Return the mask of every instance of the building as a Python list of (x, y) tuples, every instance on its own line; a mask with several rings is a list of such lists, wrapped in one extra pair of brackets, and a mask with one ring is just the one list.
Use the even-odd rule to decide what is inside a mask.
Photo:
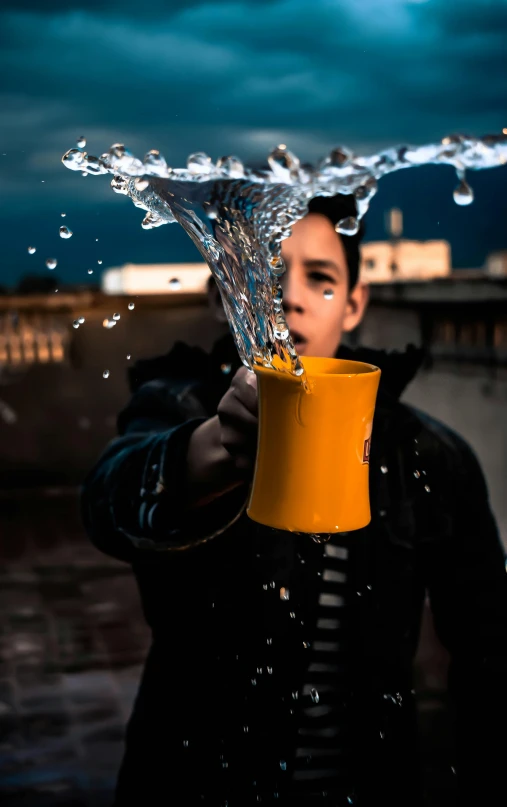
[(420, 241), (404, 240), (394, 240), (392, 241), (370, 242), (362, 245), (361, 252), (361, 279), (368, 283), (404, 282), (426, 280), (451, 276), (451, 255), (450, 244), (443, 240)]
[(164, 294), (170, 293), (181, 294), (189, 294), (204, 293), (210, 273), (207, 263), (164, 264), (133, 264), (129, 263), (119, 267), (107, 268), (102, 275), (101, 287), (104, 293), (110, 295), (124, 294), (137, 295)]

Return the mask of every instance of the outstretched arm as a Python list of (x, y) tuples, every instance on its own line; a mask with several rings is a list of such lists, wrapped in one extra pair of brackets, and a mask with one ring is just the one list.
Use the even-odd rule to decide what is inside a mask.
[(83, 521), (91, 540), (101, 551), (130, 562), (140, 551), (184, 549), (205, 541), (224, 530), (237, 519), (243, 510), (247, 493), (244, 474), (239, 473), (231, 456), (222, 445), (218, 417), (209, 418), (194, 398), (187, 396), (182, 400), (177, 386), (163, 380), (146, 383), (140, 388), (120, 418), (120, 436), (112, 441), (85, 480), (81, 500)]

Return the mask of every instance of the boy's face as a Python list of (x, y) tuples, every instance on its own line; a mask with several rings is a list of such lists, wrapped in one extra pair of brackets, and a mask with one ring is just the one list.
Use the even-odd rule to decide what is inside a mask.
[(364, 314), (368, 300), (368, 287), (359, 280), (350, 295), (348, 289), (348, 272), (346, 258), (340, 237), (335, 231), (331, 221), (321, 214), (311, 212), (293, 226), (291, 236), (282, 243), (282, 257), (288, 269), (281, 278), (283, 293), (283, 308), (298, 354), (316, 357), (333, 357), (340, 343), (342, 333), (351, 331), (359, 324)]

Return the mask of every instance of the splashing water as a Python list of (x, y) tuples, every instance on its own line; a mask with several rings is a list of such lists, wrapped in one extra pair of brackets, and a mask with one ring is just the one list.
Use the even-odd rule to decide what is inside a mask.
[(305, 383), (304, 371), (288, 329), (282, 307), (282, 291), (279, 281), (285, 270), (281, 256), (281, 242), (290, 235), (292, 225), (306, 213), (309, 201), (316, 196), (354, 194), (358, 218), (348, 217), (337, 223), (336, 230), (344, 236), (355, 234), (382, 177), (396, 170), (433, 163), (455, 166), (459, 182), (453, 197), (460, 206), (473, 202), (473, 193), (465, 178), (465, 171), (495, 167), (507, 163), (507, 137), (505, 133), (478, 138), (458, 135), (446, 137), (439, 143), (414, 147), (406, 146), (393, 147), (372, 156), (357, 156), (344, 147), (336, 148), (315, 167), (304, 165), (282, 144), (268, 155), (268, 169), (250, 170), (235, 156), (222, 157), (215, 163), (202, 151), (189, 155), (186, 168), (170, 168), (158, 150), (150, 150), (141, 161), (121, 144), (115, 144), (99, 158), (78, 149), (70, 149), (61, 159), (66, 168), (88, 174), (112, 174), (111, 186), (115, 192), (129, 196), (136, 206), (146, 211), (141, 227), (149, 229), (176, 221), (184, 228), (208, 264), (216, 281), (241, 360), (250, 369), (259, 364), (295, 374)]

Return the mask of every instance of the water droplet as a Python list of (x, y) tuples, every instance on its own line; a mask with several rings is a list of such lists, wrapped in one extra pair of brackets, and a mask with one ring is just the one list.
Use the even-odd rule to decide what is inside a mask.
[(347, 803), (351, 805), (354, 804), (354, 798), (352, 796), (348, 796), (347, 799)]
[(163, 177), (167, 177), (171, 173), (171, 169), (168, 166), (165, 159), (158, 150), (154, 149), (147, 152), (144, 158), (143, 163), (146, 168), (148, 168), (148, 173)]
[(413, 473), (414, 477), (417, 479), (419, 479), (421, 475), (419, 471), (417, 470), (416, 469)]
[(228, 363), (222, 363), (220, 367), (222, 374), (226, 375), (230, 374), (232, 367), (232, 365)]
[(257, 684), (257, 680), (254, 678), (252, 678), (251, 681), (252, 686), (256, 686)]
[(87, 272), (89, 275), (93, 274), (94, 269), (93, 271), (93, 269), (88, 269)]
[(119, 194), (128, 195), (129, 186), (128, 182), (126, 178), (120, 175), (113, 175), (110, 185), (113, 191)]
[(286, 771), (287, 768), (287, 764), (285, 760), (280, 760), (280, 768), (282, 771)]
[(334, 297), (334, 290), (330, 289), (326, 289), (323, 293), (324, 299), (328, 300), (332, 300)]
[(267, 672), (268, 674), (272, 674), (273, 672), (273, 668), (268, 666), (267, 667)]
[(167, 222), (160, 216), (153, 212), (148, 212), (144, 218), (141, 225), (143, 229), (151, 229), (159, 226)]
[(73, 327), (74, 329), (78, 329), (80, 326), (80, 324), (78, 320), (74, 320), (73, 323)]
[(106, 369), (106, 370), (103, 371), (103, 378), (108, 379), (110, 375), (110, 371)]
[(380, 737), (383, 741), (385, 738), (385, 733), (381, 731), (380, 732)]
[(296, 617), (296, 616), (295, 612), (291, 611), (290, 614), (290, 618), (295, 619)]
[(177, 278), (173, 278), (169, 280), (169, 287), (173, 290), (177, 290), (181, 289), (181, 281)]
[(53, 270), (57, 265), (57, 259), (53, 258), (48, 258), (45, 263), (46, 266), (49, 270)]
[(249, 727), (248, 725), (244, 725), (243, 728), (244, 733), (248, 733), (249, 731)]
[(351, 162), (353, 154), (350, 150), (345, 147), (338, 147), (333, 149), (330, 153), (329, 157), (325, 160), (325, 164), (334, 167), (340, 168)]
[(264, 585), (263, 583), (263, 590), (267, 591), (268, 585), (266, 582)]
[(189, 741), (184, 739), (183, 744), (184, 747), (188, 747), (189, 745)]
[(121, 317), (122, 316), (118, 313), (113, 313), (113, 320), (115, 321), (119, 321)]
[(242, 162), (236, 156), (223, 156), (217, 162), (217, 168), (219, 169), (230, 178), (240, 178), (244, 177), (244, 167)]
[(276, 585), (275, 581), (271, 581), (270, 584), (270, 588), (273, 589), (277, 586)]
[(298, 700), (299, 696), (299, 694), (298, 690), (294, 690), (292, 693), (292, 699), (294, 700)]
[(29, 245), (27, 252), (32, 255), (33, 254), (36, 252), (36, 247), (30, 246)]
[(387, 466), (383, 465), (380, 468), (382, 474), (386, 474), (388, 473), (388, 469)]
[(137, 190), (141, 192), (145, 190), (149, 187), (149, 180), (143, 177), (139, 177), (135, 180), (134, 184), (136, 189)]
[(279, 144), (268, 156), (268, 163), (275, 177), (284, 181), (289, 181), (298, 178), (300, 167), (300, 161), (293, 153), (288, 150), (285, 144)]
[(65, 153), (62, 158), (62, 161), (64, 165), (72, 170), (81, 170), (82, 165), (85, 159), (85, 154), (77, 149), (71, 149)]
[(102, 265), (103, 262), (102, 259), (98, 259), (100, 260), (97, 260), (97, 263), (100, 265)]
[(77, 145), (80, 149), (85, 147), (87, 142), (85, 137), (81, 136), (77, 139), (76, 143)]
[(361, 185), (354, 191), (354, 196), (358, 203), (362, 203), (369, 202), (374, 195), (378, 191), (377, 182), (373, 176), (371, 176)]
[(311, 536), (312, 541), (318, 544), (321, 544), (329, 542), (331, 538), (331, 534), (311, 534), (310, 538)]
[(451, 766), (451, 771), (453, 775), (456, 775), (456, 768), (453, 766)]
[(268, 646), (271, 646), (272, 644), (272, 638), (270, 637), (269, 639), (268, 637), (266, 641)]
[(132, 302), (131, 301), (128, 305), (128, 310), (132, 311), (135, 308), (135, 304)]
[(228, 769), (228, 762), (224, 760), (222, 763), (222, 768), (226, 769), (227, 767)]
[(77, 320), (79, 324), (84, 324), (85, 320), (85, 318), (83, 317), (79, 317), (78, 320)]
[(257, 667), (256, 671), (258, 675), (263, 673), (263, 671), (262, 667)]
[(305, 649), (309, 649), (311, 645), (310, 644), (309, 642), (303, 641), (303, 648)]
[(356, 595), (359, 597), (363, 596), (362, 595), (362, 592), (360, 591), (356, 591)]
[(425, 491), (429, 493), (430, 491), (431, 490), (429, 485), (425, 485), (424, 488)]
[(208, 155), (203, 152), (198, 152), (190, 155), (187, 159), (187, 167), (190, 173), (195, 175), (211, 173), (213, 167), (211, 159)]
[(472, 189), (463, 178), (455, 189), (453, 193), (453, 197), (455, 202), (460, 206), (464, 206), (468, 205), (472, 203), (474, 199), (474, 194)]
[(311, 697), (312, 701), (316, 704), (318, 704), (320, 699), (317, 689), (313, 688), (312, 688), (310, 692)]
[(68, 239), (72, 237), (73, 233), (69, 228), (65, 226), (61, 226), (59, 229), (59, 233), (61, 238), (64, 239)]
[(59, 215), (61, 215), (61, 217), (66, 217), (66, 213), (63, 212)]
[(280, 590), (280, 599), (284, 601), (288, 601), (290, 597), (290, 594), (289, 589), (285, 588), (286, 587), (281, 587)]
[(116, 321), (112, 319), (108, 318), (105, 318), (102, 323), (103, 327), (107, 329), (111, 329), (116, 326)]
[(345, 235), (351, 236), (357, 234), (359, 227), (359, 223), (356, 217), (350, 216), (340, 220), (335, 227), (335, 231), (340, 234)]
[(126, 360), (129, 360), (127, 361), (131, 360), (131, 354), (127, 354), (126, 356)]
[(304, 373), (304, 368), (299, 358), (300, 357), (298, 357), (294, 366), (294, 370), (293, 371), (295, 376), (299, 377), (303, 375)]

